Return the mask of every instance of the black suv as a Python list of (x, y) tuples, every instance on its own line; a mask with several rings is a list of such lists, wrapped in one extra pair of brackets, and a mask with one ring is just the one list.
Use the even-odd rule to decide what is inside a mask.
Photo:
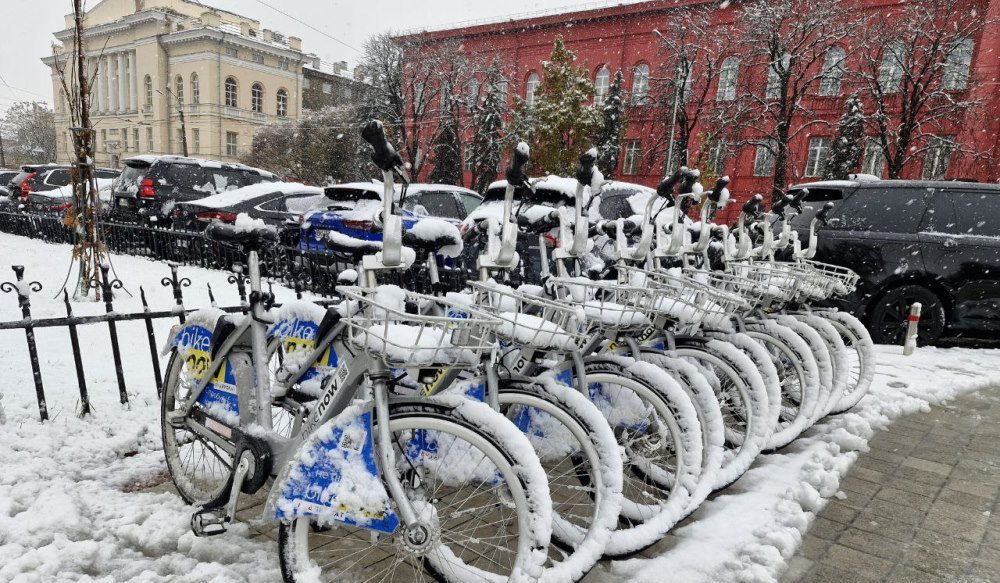
[(113, 187), (113, 203), (111, 216), (114, 221), (169, 226), (174, 217), (175, 203), (191, 201), (249, 185), (277, 181), (277, 177), (269, 172), (240, 164), (226, 163), (175, 156), (139, 156), (125, 160), (125, 168)]
[(799, 185), (789, 190), (793, 194), (807, 186), (805, 212), (792, 223), (801, 236), (807, 234), (809, 221), (821, 205), (830, 200), (835, 203), (828, 225), (819, 228), (817, 260), (851, 268), (861, 276), (857, 293), (837, 303), (866, 322), (876, 343), (900, 343), (910, 306), (916, 301), (924, 305), (919, 331), (921, 343), (932, 343), (942, 336), (996, 337), (1000, 331), (1000, 185), (954, 182), (874, 180), (870, 181), (830, 181)]

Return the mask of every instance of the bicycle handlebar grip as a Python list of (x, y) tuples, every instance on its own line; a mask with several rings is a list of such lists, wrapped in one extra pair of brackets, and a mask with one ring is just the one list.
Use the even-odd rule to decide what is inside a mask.
[(789, 205), (793, 208), (799, 213), (801, 213), (802, 209), (801, 205), (806, 196), (809, 194), (809, 190), (807, 188), (803, 188), (797, 193), (790, 202)]
[(530, 158), (530, 147), (523, 141), (518, 143), (514, 150), (510, 165), (506, 171), (505, 176), (509, 184), (518, 187), (528, 187), (529, 183), (528, 176), (524, 173), (523, 168)]
[(772, 208), (772, 213), (783, 216), (786, 208), (790, 204), (792, 200), (792, 196), (785, 195), (773, 203)]
[(373, 152), (371, 159), (380, 170), (387, 172), (404, 165), (401, 157), (387, 140), (385, 134), (383, 124), (377, 120), (370, 120), (362, 126), (361, 134), (362, 138), (371, 145)]
[(683, 175), (681, 185), (679, 191), (680, 194), (685, 194), (692, 193), (694, 185), (700, 177), (700, 171), (696, 169), (688, 170), (684, 168), (685, 171)]
[(593, 182), (597, 153), (596, 148), (592, 148), (579, 157), (580, 165), (575, 177), (579, 183), (585, 186), (590, 186)]
[(826, 225), (828, 221), (830, 212), (835, 206), (833, 202), (828, 202), (816, 213), (816, 219), (822, 224)]
[(717, 180), (713, 190), (709, 192), (708, 197), (713, 203), (718, 204), (720, 200), (723, 190), (727, 187), (730, 182), (730, 178), (727, 176), (723, 176)]
[(682, 171), (687, 169), (683, 167), (674, 172), (673, 174), (666, 178), (657, 186), (656, 191), (659, 196), (673, 199), (673, 191), (677, 184), (681, 179), (682, 175)]

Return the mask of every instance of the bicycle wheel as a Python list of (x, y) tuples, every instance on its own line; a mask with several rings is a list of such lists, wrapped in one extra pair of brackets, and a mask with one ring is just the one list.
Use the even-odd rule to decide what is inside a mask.
[(548, 582), (571, 582), (581, 579), (601, 557), (612, 532), (617, 526), (623, 499), (622, 489), (623, 473), (622, 457), (614, 434), (599, 410), (581, 393), (544, 375), (537, 382), (517, 379), (505, 379), (501, 381), (498, 397), (502, 413), (527, 435), (546, 472), (553, 508), (553, 543), (549, 548), (549, 561), (542, 580)]
[(702, 442), (701, 432), (694, 406), (676, 381), (655, 365), (620, 356), (602, 354), (584, 359), (590, 398), (608, 421), (623, 452), (624, 477), (623, 484), (624, 499), (618, 529), (612, 533), (605, 551), (606, 556), (620, 556), (636, 552), (655, 543), (682, 517), (697, 483), (701, 468)]
[(674, 377), (691, 400), (701, 427), (703, 453), (701, 470), (697, 485), (691, 494), (684, 516), (688, 515), (699, 507), (713, 490), (716, 478), (723, 465), (724, 454), (725, 432), (720, 405), (711, 386), (695, 366), (679, 358), (671, 357), (651, 349), (642, 351), (641, 359), (651, 363), (666, 371)]
[[(445, 581), (452, 583), (507, 581), (533, 581), (541, 576), (547, 552), (552, 516), (545, 476), (526, 437), (490, 407), (452, 394), (417, 400), (395, 400), (390, 403), (389, 423), (397, 467), (379, 469), (398, 473), (404, 485), (405, 494), (426, 529), (424, 538), (408, 536), (409, 529), (402, 525), (389, 535), (337, 522), (318, 525), (310, 518), (299, 518), (279, 524), (280, 567), (286, 583), (325, 581), (392, 582)], [(435, 448), (416, 459), (405, 451), (417, 436), (434, 440)]]
[[(199, 383), (194, 370), (194, 363), (181, 360), (175, 350), (168, 363), (162, 392), (160, 423), (165, 458), (168, 470), (179, 494), (190, 505), (205, 507), (216, 507), (223, 503), (229, 495), (236, 450), (235, 443), (205, 426), (212, 423), (223, 425), (208, 415), (196, 404), (183, 424), (177, 427), (168, 423), (169, 415), (190, 398), (190, 394)], [(237, 354), (226, 357), (234, 360), (233, 364), (248, 368), (250, 364), (248, 355)]]
[(771, 414), (768, 392), (761, 376), (756, 370), (752, 360), (732, 345), (715, 339), (688, 339), (697, 343), (687, 346), (678, 346), (676, 354), (694, 364), (711, 385), (719, 401), (723, 419), (725, 448), (723, 466), (719, 472), (713, 485), (713, 490), (718, 490), (731, 484), (743, 475), (763, 448), (774, 427), (768, 422)]
[(827, 320), (808, 313), (801, 313), (794, 316), (817, 331), (829, 351), (833, 373), (833, 379), (831, 396), (826, 405), (826, 414), (829, 415), (844, 396), (847, 387), (849, 372), (848, 350), (838, 330)]
[(796, 438), (811, 425), (812, 417), (818, 404), (819, 376), (818, 367), (807, 343), (791, 330), (771, 319), (746, 321), (747, 329), (746, 333), (757, 341), (768, 351), (777, 370), (781, 386), (781, 409), (777, 428), (765, 446), (765, 450), (774, 450), (785, 446)]
[(814, 356), (819, 373), (819, 386), (817, 406), (812, 415), (811, 423), (814, 423), (825, 416), (829, 410), (833, 389), (833, 382), (834, 374), (833, 363), (829, 348), (820, 335), (815, 329), (793, 317), (786, 315), (778, 315), (773, 318), (780, 324), (790, 329), (799, 336), (808, 344), (810, 353)]
[(852, 408), (868, 393), (875, 373), (875, 359), (874, 346), (870, 335), (867, 329), (856, 317), (848, 313), (829, 310), (821, 310), (813, 313), (829, 321), (839, 333), (847, 348), (848, 369), (847, 378), (847, 385), (841, 399), (832, 409), (832, 413), (842, 413)]

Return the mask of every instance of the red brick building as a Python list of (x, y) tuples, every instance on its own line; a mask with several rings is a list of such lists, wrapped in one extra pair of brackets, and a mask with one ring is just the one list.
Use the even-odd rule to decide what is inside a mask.
[[(511, 92), (524, 97), (542, 73), (542, 62), (550, 56), (555, 38), (559, 35), (577, 56), (577, 65), (587, 68), (598, 85), (607, 84), (602, 74), (623, 71), (625, 88), (630, 89), (655, 75), (664, 58), (659, 39), (653, 31), (679, 25), (674, 16), (679, 6), (706, 3), (702, 0), (654, 0), (647, 2), (493, 22), (412, 34), (425, 41), (459, 40), (464, 51), (486, 57), (498, 56), (512, 81)], [(983, 182), (1000, 181), (1000, 84), (1000, 0), (969, 0), (988, 24), (973, 42), (968, 82), (959, 92), (963, 98), (982, 99), (977, 120), (949, 120), (945, 137), (964, 147), (954, 152), (936, 153), (937, 159), (916, 159), (904, 168), (902, 178), (940, 177), (973, 179)], [(653, 186), (662, 176), (666, 165), (665, 154), (654, 147), (654, 142), (664, 143), (662, 136), (652, 136), (650, 118), (665, 112), (647, 111), (641, 106), (632, 107), (616, 177)], [(772, 178), (760, 166), (754, 146), (746, 144), (723, 161), (721, 170), (733, 178), (734, 193), (741, 198), (755, 192), (770, 192)], [(789, 183), (809, 179), (817, 164), (810, 162), (810, 149), (822, 151), (836, 130), (828, 124), (813, 124), (790, 142)], [(807, 96), (813, 117), (835, 123), (843, 111), (844, 98), (852, 89), (845, 77), (845, 85), (833, 96)], [(739, 1), (713, 11), (711, 16), (713, 29), (722, 34), (733, 34)], [(741, 81), (760, 85), (761, 92), (767, 81), (766, 71), (738, 70)], [(875, 11), (898, 5), (898, 0), (859, 0), (858, 10)], [(699, 147), (697, 128), (687, 151), (692, 158)], [(873, 160), (862, 164), (864, 170), (879, 171), (878, 164)], [(962, 149), (977, 149), (981, 154), (976, 158), (963, 154)], [(852, 53), (847, 53), (846, 68), (852, 67)]]

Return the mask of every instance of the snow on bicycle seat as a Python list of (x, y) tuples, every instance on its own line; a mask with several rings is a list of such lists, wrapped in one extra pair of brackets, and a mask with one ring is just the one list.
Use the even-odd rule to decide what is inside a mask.
[(277, 231), (259, 219), (251, 219), (247, 214), (240, 214), (234, 224), (230, 225), (213, 221), (205, 230), (205, 237), (214, 241), (239, 245), (250, 248), (259, 249), (267, 243), (274, 243), (278, 241)]
[(445, 220), (437, 218), (421, 218), (408, 229), (403, 232), (403, 244), (412, 248), (425, 250), (449, 257), (456, 257), (461, 254), (463, 247), (462, 238), (457, 227), (453, 224)]
[(576, 345), (573, 337), (562, 328), (556, 324), (538, 316), (516, 312), (497, 312), (493, 314), (501, 321), (497, 331), (498, 335), (515, 343), (542, 350), (572, 350)]

